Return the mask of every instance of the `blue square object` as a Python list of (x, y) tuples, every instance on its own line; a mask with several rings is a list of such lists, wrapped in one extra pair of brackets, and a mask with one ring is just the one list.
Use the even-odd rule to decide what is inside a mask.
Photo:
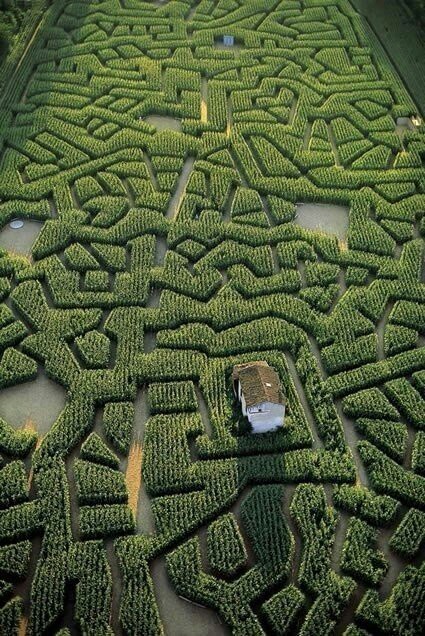
[(223, 44), (227, 46), (233, 46), (234, 44), (234, 36), (230, 35), (224, 35), (223, 38)]

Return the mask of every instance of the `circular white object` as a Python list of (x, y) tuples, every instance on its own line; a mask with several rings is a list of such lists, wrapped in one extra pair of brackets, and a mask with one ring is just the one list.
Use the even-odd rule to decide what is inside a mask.
[(15, 229), (19, 229), (23, 227), (24, 223), (25, 222), (21, 219), (13, 219), (10, 223), (10, 228)]

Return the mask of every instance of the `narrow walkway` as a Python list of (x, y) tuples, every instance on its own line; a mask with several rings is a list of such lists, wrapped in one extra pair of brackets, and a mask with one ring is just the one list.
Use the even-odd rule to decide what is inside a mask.
[(201, 80), (201, 123), (207, 123), (208, 119), (208, 83), (206, 77), (202, 77)]
[(340, 161), (337, 143), (336, 142), (335, 136), (333, 132), (331, 124), (327, 124), (328, 136), (332, 149), (335, 160), (335, 164), (337, 167), (341, 167), (342, 165)]
[(183, 166), (176, 189), (170, 200), (167, 211), (166, 216), (175, 220), (177, 219), (185, 193), (188, 180), (190, 176), (195, 161), (195, 157), (187, 157)]
[(285, 359), (287, 363), (289, 372), (293, 380), (299, 401), (304, 411), (305, 416), (307, 420), (313, 440), (313, 444), (312, 448), (315, 450), (323, 448), (323, 444), (318, 432), (314, 418), (304, 390), (304, 387), (300, 380), (295, 364), (292, 358), (289, 354), (285, 354)]
[(227, 101), (226, 99), (227, 107), (227, 120), (226, 135), (228, 139), (230, 137), (233, 125), (233, 112), (232, 105), (231, 96), (230, 92), (227, 96)]

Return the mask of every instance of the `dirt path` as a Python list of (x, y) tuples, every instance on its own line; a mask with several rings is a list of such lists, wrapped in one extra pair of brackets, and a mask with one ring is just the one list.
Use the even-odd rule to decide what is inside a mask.
[(228, 93), (226, 103), (227, 101), (227, 118), (226, 137), (228, 138), (230, 137), (233, 125), (233, 111), (231, 99), (231, 94), (229, 94)]
[(158, 608), (164, 630), (165, 636), (226, 636), (230, 631), (220, 620), (218, 614), (209, 608), (204, 607), (180, 596), (178, 596), (168, 577), (165, 558), (161, 557), (154, 560), (150, 566)]
[(339, 399), (335, 404), (343, 426), (345, 439), (350, 449), (353, 456), (356, 472), (356, 485), (360, 485), (368, 487), (369, 485), (368, 475), (358, 450), (358, 443), (361, 439), (355, 428), (354, 421), (345, 416), (342, 409), (341, 401)]
[[(23, 426), (23, 430), (33, 431), (37, 433), (37, 426), (35, 421), (30, 418), (28, 418)], [(30, 491), (32, 486), (34, 470), (33, 471), (33, 466), (31, 466), (28, 477), (28, 491)], [(34, 449), (34, 452), (38, 450), (40, 446), (44, 436), (38, 434), (36, 442)]]
[(336, 139), (331, 125), (328, 122), (327, 126), (328, 136), (332, 149), (335, 160), (335, 164), (337, 167), (341, 167), (342, 165), (340, 161), (337, 143), (336, 144)]
[(26, 636), (27, 632), (28, 622), (27, 616), (26, 618), (25, 616), (21, 618), (18, 629), (17, 636)]
[(170, 200), (168, 207), (166, 216), (169, 218), (177, 219), (185, 193), (187, 184), (195, 161), (195, 157), (187, 157), (183, 166), (176, 189)]
[(204, 426), (205, 432), (211, 439), (213, 433), (210, 420), (207, 406), (201, 390), (197, 384), (195, 384), (195, 390), (198, 402), (198, 407), (201, 418)]
[(208, 119), (208, 83), (206, 77), (202, 77), (201, 82), (201, 123), (207, 123)]
[(141, 484), (143, 452), (142, 445), (137, 441), (132, 444), (128, 458), (127, 470), (126, 471), (126, 482), (128, 494), (128, 504), (132, 511), (135, 518), (137, 518), (137, 512), (139, 496), (139, 492)]
[(305, 393), (303, 384), (301, 382), (293, 360), (290, 355), (286, 354), (285, 359), (287, 363), (289, 372), (293, 380), (298, 397), (298, 399), (304, 411), (313, 439), (313, 449), (319, 449), (323, 448), (323, 444), (317, 429), (315, 420), (312, 413)]

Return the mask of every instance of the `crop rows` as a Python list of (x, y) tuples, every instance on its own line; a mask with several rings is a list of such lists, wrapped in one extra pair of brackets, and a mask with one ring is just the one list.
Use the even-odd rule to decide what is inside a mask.
[[(83, 634), (172, 634), (180, 619), (165, 612), (155, 569), (161, 561), (176, 595), (216, 611), (227, 634), (327, 634), (415, 636), (425, 629), (424, 539), (425, 499), (425, 293), (424, 276), (425, 188), (423, 128), (399, 132), (395, 121), (415, 114), (415, 106), (348, 0), (185, 0), (166, 2), (57, 0), (46, 13), (41, 30), (7, 90), (0, 125), (0, 225), (19, 217), (43, 222), (29, 258), (0, 249), (0, 390), (37, 381), (40, 370), (66, 390), (65, 405), (47, 434), (0, 419), (0, 634), (18, 634), (26, 623), (29, 634), (67, 636), (71, 622)], [(277, 370), (288, 400), (285, 427), (273, 434), (250, 435), (235, 409), (230, 378), (234, 364), (261, 359)], [(349, 223), (345, 236), (302, 227), (302, 204), (338, 205)], [(193, 634), (209, 629), (202, 608)], [(221, 46), (226, 34), (234, 35), (235, 47)]]

